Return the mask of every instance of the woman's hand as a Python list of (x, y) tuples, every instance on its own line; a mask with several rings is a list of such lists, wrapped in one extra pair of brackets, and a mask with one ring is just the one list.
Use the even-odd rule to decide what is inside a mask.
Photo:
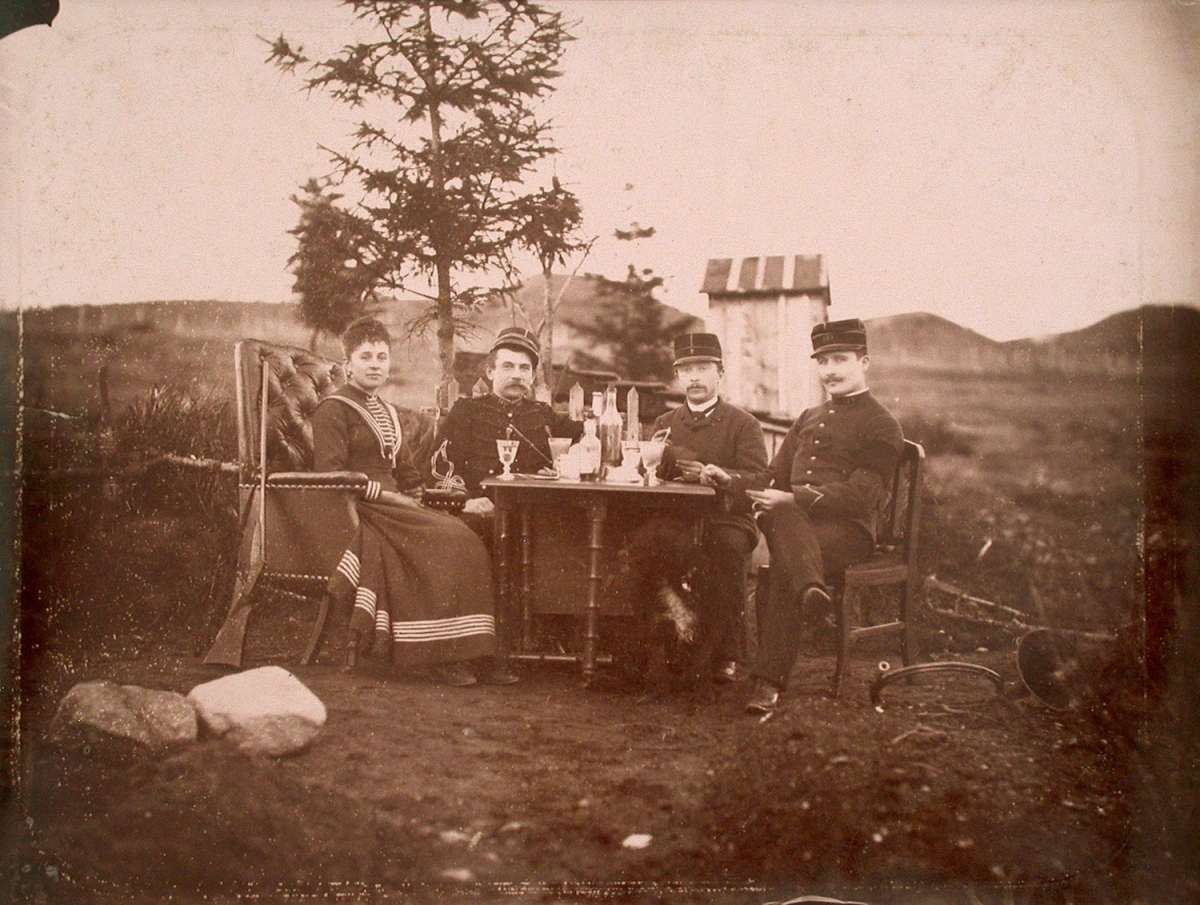
[(794, 501), (794, 496), (791, 492), (775, 489), (757, 490), (747, 490), (746, 494), (753, 501), (752, 508), (756, 511), (769, 511), (779, 504)]
[(378, 500), (391, 505), (403, 506), (409, 508), (421, 508), (419, 503), (411, 497), (402, 493), (390, 491), (381, 491)]
[(469, 499), (465, 504), (462, 511), (465, 513), (475, 513), (483, 515), (487, 515), (493, 512), (495, 507), (490, 498), (485, 496)]

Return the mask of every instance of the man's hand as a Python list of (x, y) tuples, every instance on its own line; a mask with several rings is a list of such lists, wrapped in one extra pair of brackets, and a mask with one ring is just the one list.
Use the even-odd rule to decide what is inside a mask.
[(699, 477), (700, 483), (707, 486), (720, 487), (729, 487), (733, 482), (733, 477), (721, 468), (713, 464), (705, 464), (701, 469)]
[(794, 496), (791, 492), (775, 489), (767, 489), (762, 491), (750, 490), (746, 491), (748, 497), (753, 501), (752, 508), (756, 511), (769, 511), (779, 504), (794, 501)]
[(677, 459), (676, 464), (681, 472), (677, 479), (682, 482), (693, 483), (697, 483), (701, 481), (701, 476), (703, 465), (698, 461), (687, 459)]
[(465, 503), (462, 511), (465, 513), (472, 513), (484, 515), (488, 515), (494, 512), (495, 506), (489, 497), (478, 497), (470, 499)]

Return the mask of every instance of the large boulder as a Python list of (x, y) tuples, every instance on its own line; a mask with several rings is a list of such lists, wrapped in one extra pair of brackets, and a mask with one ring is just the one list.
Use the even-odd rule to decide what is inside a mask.
[(125, 739), (138, 745), (156, 751), (196, 741), (198, 731), (196, 711), (190, 702), (178, 693), (118, 684), (105, 680), (77, 684), (69, 690), (60, 703), (52, 723), (52, 736), (61, 741), (81, 738), (98, 741), (108, 738)]
[(325, 724), (327, 714), (324, 705), (304, 684), (288, 671), (278, 666), (266, 666), (223, 677), (194, 687), (188, 695), (207, 731), (234, 743), (244, 754), (282, 756), (299, 750), (310, 744)]

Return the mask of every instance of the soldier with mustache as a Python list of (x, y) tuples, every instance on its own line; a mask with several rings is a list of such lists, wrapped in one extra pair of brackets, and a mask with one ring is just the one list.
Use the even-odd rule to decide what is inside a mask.
[(755, 687), (745, 707), (749, 713), (772, 713), (792, 671), (804, 628), (827, 620), (831, 614), (829, 584), (837, 580), (847, 567), (868, 558), (874, 546), (876, 524), (903, 447), (901, 425), (867, 390), (868, 357), (865, 325), (858, 318), (817, 324), (812, 331), (813, 358), (830, 400), (803, 412), (792, 426), (771, 463), (772, 482), (766, 490), (747, 492), (759, 513), (758, 524), (767, 541), (771, 556), (770, 594), (758, 611), (761, 641), (754, 671)]
[[(653, 430), (669, 438), (660, 473), (664, 478), (705, 484), (718, 490), (718, 512), (706, 518), (703, 547), (691, 557), (699, 592), (712, 599), (701, 601), (706, 622), (711, 622), (712, 662), (700, 665), (716, 682), (730, 682), (738, 677), (738, 663), (743, 662), (742, 626), (747, 562), (758, 541), (746, 488), (763, 488), (767, 479), (767, 455), (762, 427), (753, 415), (719, 398), (724, 365), (719, 337), (710, 333), (690, 333), (674, 338), (674, 374), (687, 402), (657, 418)], [(647, 528), (662, 533), (661, 521)], [(685, 526), (679, 523), (676, 533), (687, 536)]]
[(557, 413), (547, 404), (531, 399), (536, 371), (540, 357), (540, 346), (533, 332), (519, 327), (508, 327), (499, 332), (488, 357), (485, 373), (492, 392), (480, 397), (459, 399), (441, 422), (435, 448), (445, 441), (447, 456), (456, 474), (464, 480), (469, 498), (463, 510), (464, 519), (490, 543), (493, 504), (480, 487), (480, 481), (501, 471), (496, 440), (513, 439), (520, 443), (512, 469), (516, 473), (534, 473), (553, 464), (548, 441), (551, 436), (578, 438), (582, 432), (582, 426)]

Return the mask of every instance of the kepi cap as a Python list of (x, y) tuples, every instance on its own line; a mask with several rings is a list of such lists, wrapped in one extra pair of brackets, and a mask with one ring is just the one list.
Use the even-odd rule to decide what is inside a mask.
[(813, 352), (810, 357), (837, 351), (848, 351), (867, 352), (866, 327), (860, 318), (818, 323), (813, 326), (811, 333)]
[(719, 339), (715, 334), (707, 333), (687, 333), (674, 338), (674, 366), (694, 362), (709, 362), (722, 363), (722, 351)]
[(532, 357), (533, 364), (536, 369), (540, 359), (540, 345), (534, 333), (528, 329), (514, 326), (505, 328), (499, 332), (491, 348), (492, 353), (501, 348), (505, 348), (527, 353)]

